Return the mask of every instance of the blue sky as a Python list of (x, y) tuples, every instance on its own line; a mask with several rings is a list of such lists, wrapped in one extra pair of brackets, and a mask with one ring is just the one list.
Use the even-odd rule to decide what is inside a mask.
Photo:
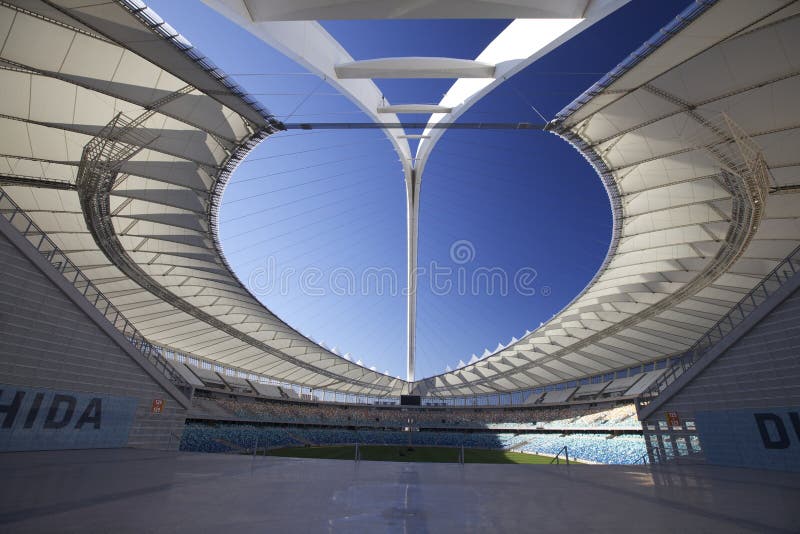
[[(418, 294), (417, 378), (438, 374), (458, 364), (538, 327), (577, 295), (603, 262), (611, 235), (611, 216), (607, 195), (595, 173), (573, 148), (553, 134), (533, 131), (450, 130), (434, 150), (422, 181), (419, 262), (423, 269)], [(235, 271), (268, 308), (300, 331), (367, 366), (405, 376), (405, 191), (400, 163), (385, 135), (379, 130), (288, 131), (268, 138), (239, 166), (225, 194), (220, 219), (222, 246)], [(461, 121), (541, 122), (540, 114), (549, 119), (687, 6), (687, 0), (636, 0), (541, 59), (482, 99)], [(280, 119), (289, 122), (359, 122), (368, 120), (354, 105), (321, 80), (195, 0), (153, 0), (148, 4)], [(436, 56), (474, 58), (510, 21), (497, 20), (449, 20), (445, 21), (328, 21), (323, 25), (357, 59), (400, 56)], [(452, 80), (377, 80), (390, 103), (437, 103)], [(491, 292), (480, 270), (505, 273), (508, 290), (495, 277)], [(460, 263), (451, 256), (459, 250), (471, 261)], [(425, 121), (426, 117), (407, 116), (407, 120)]]

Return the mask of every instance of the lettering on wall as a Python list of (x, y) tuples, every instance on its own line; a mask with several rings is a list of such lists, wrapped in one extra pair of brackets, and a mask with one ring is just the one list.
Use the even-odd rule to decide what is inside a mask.
[(63, 391), (0, 385), (0, 451), (43, 450), (76, 448), (121, 447), (126, 446), (137, 403), (136, 399), (88, 393)]
[(707, 462), (711, 464), (795, 471), (800, 471), (800, 407), (788, 407), (761, 409), (745, 409), (697, 412), (695, 418), (698, 432), (702, 441)]
[(790, 437), (790, 433), (781, 415), (774, 413), (755, 413), (754, 416), (763, 444), (766, 449), (787, 449), (793, 443), (800, 448), (800, 414), (795, 411), (787, 413), (789, 427), (793, 429), (794, 437), (794, 441)]

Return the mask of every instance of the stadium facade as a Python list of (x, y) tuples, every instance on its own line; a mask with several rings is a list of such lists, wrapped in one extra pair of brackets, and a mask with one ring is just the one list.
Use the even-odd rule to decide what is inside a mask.
[[(606, 259), (589, 285), (553, 319), (518, 341), (473, 364), (442, 375), (413, 380), (415, 301), (409, 299), (409, 380), (397, 379), (347, 361), (297, 332), (259, 302), (229, 268), (219, 239), (217, 215), (223, 191), (236, 167), (256, 145), (286, 128), (141, 1), (128, 0), (91, 4), (56, 0), (0, 2), (0, 75), (4, 92), (0, 117), (0, 227), (3, 261), (0, 360), (4, 422), (3, 450), (130, 446), (175, 448), (195, 389), (249, 389), (257, 395), (333, 394), (333, 399), (383, 401), (409, 393), (450, 406), (490, 397), (502, 404), (562, 404), (636, 397), (651, 461), (680, 460), (797, 470), (800, 365), (797, 358), (800, 224), (798, 65), (800, 61), (800, 7), (791, 1), (707, 0), (697, 2), (561, 112), (546, 128), (576, 148), (597, 172), (607, 190), (614, 217), (614, 232)], [(432, 108), (431, 129), (413, 158), (401, 133), (386, 131), (406, 163), (409, 271), (416, 264), (417, 209), (424, 162), (442, 131), (436, 124), (454, 120), (484, 94), (568, 38), (626, 2), (564, 1), (556, 11), (511, 7), (495, 16), (537, 19), (553, 31), (542, 45), (512, 39), (525, 53), (513, 48), (468, 62), (406, 58), (356, 62), (311, 19), (346, 18), (347, 12), (300, 2), (283, 12), (268, 2), (208, 0), (211, 6), (329, 80), (378, 121), (392, 123), (403, 110), (375, 98), (373, 76), (454, 77), (454, 97)], [(708, 444), (694, 454), (677, 454), (675, 444), (696, 437)], [(328, 44), (301, 50), (295, 40), (300, 30)], [(430, 5), (406, 16), (441, 18), (452, 12)], [(388, 3), (376, 2), (366, 18), (392, 17)], [(488, 2), (475, 1), (466, 12), (485, 18)], [(458, 89), (475, 77), (485, 81), (466, 93)], [(101, 406), (111, 427), (97, 428)], [(103, 432), (87, 439), (90, 427)]]

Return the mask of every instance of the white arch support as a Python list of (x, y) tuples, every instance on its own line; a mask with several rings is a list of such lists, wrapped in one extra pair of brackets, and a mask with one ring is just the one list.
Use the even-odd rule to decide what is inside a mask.
[[(286, 56), (328, 82), (348, 98), (377, 123), (396, 124), (400, 121), (395, 113), (377, 113), (378, 107), (387, 105), (382, 93), (371, 79), (358, 78), (354, 79), (340, 78), (336, 72), (336, 66), (355, 62), (354, 58), (316, 21), (277, 21), (261, 22), (253, 20), (246, 4), (240, 0), (204, 0), (204, 2)], [(396, 132), (386, 130), (387, 134), (403, 162), (404, 168), (411, 165), (411, 156), (408, 142), (397, 138)]]
[(402, 2), (395, 0), (329, 0), (321, 2), (317, 0), (240, 0), (255, 21), (334, 20), (390, 19), (460, 19), (577, 18), (582, 17), (592, 6), (594, 0), (539, 0), (523, 2), (498, 2), (494, 0), (427, 0), (408, 2)]
[[(479, 100), (506, 80), (561, 44), (625, 4), (630, 0), (539, 0), (518, 6), (480, 0), (401, 3), (385, 0), (351, 1), (331, 0), (321, 2), (256, 0), (203, 0), (209, 5), (273, 47), (327, 81), (343, 93), (378, 124), (398, 124), (397, 114), (424, 110), (431, 112), (426, 130), (420, 135), (409, 136), (402, 128), (388, 128), (384, 130), (392, 142), (402, 161), (407, 195), (407, 272), (409, 288), (407, 306), (407, 381), (415, 381), (417, 251), (420, 185), (426, 161), (445, 130), (432, 127), (443, 122), (453, 122)], [(357, 61), (318, 23), (310, 19), (444, 18), (515, 18), (475, 60), (429, 57), (387, 58)], [(455, 82), (438, 105), (402, 104), (393, 106), (386, 102), (374, 81), (375, 78), (456, 78)], [(408, 138), (420, 139), (416, 155), (411, 156)]]
[(479, 100), (508, 79), (573, 37), (626, 4), (630, 0), (599, 0), (587, 2), (580, 18), (552, 18), (516, 19), (488, 45), (474, 61), (495, 65), (495, 72), (493, 78), (459, 78), (440, 101), (439, 105), (452, 110), (447, 113), (436, 113), (431, 116), (424, 135), (430, 135), (430, 139), (420, 142), (416, 155), (417, 168), (422, 169), (438, 139), (444, 134), (444, 129), (432, 129), (436, 124), (455, 121)]
[(402, 57), (398, 58), (383, 58), (357, 61), (336, 65), (335, 72), (340, 79), (370, 79), (383, 78), (408, 79), (431, 78), (467, 78), (490, 79), (495, 77), (495, 65), (483, 61), (436, 57)]

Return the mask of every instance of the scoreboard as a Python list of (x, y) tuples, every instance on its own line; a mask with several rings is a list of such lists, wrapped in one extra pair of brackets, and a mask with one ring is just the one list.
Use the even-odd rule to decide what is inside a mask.
[(421, 406), (421, 397), (418, 395), (401, 395), (400, 402), (401, 406)]

